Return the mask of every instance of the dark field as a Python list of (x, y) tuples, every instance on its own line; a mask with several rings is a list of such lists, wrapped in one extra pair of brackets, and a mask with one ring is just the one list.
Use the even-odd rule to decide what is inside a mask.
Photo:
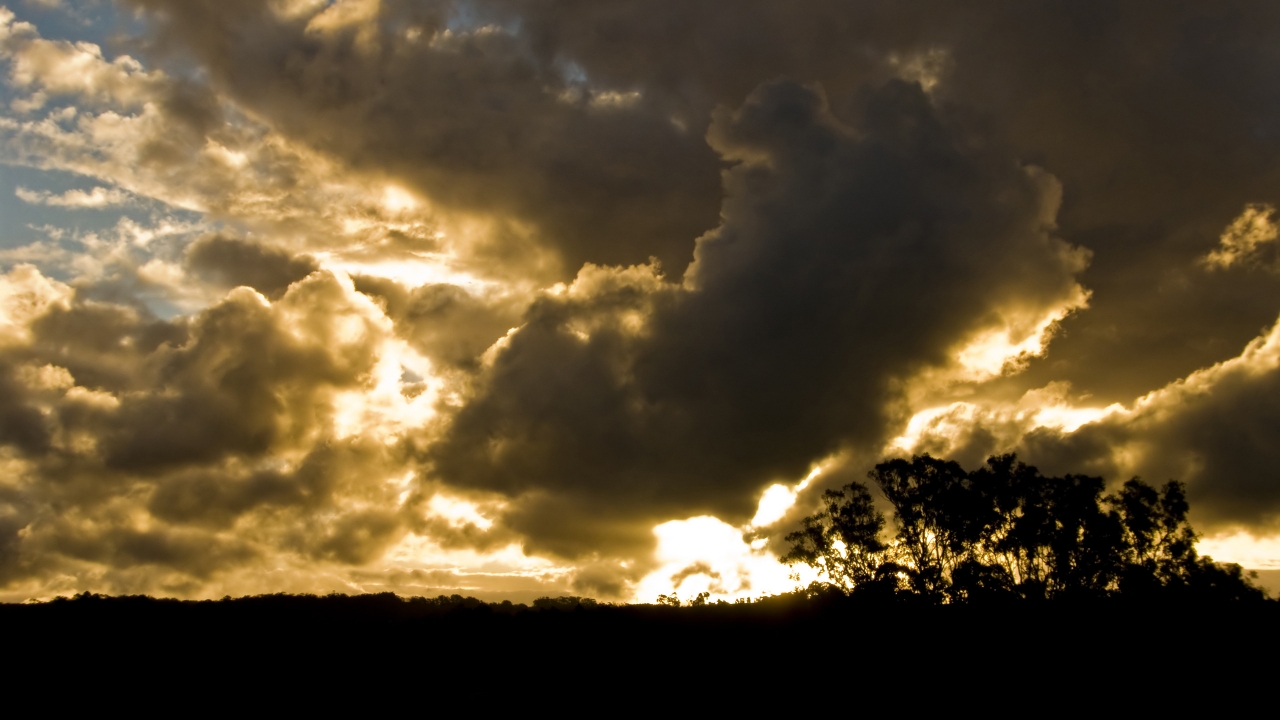
[[(834, 596), (779, 596), (748, 604), (683, 607), (602, 604), (576, 598), (542, 599), (532, 605), (488, 604), (460, 596), (406, 599), (387, 595), (267, 596), (200, 602), (83, 595), (50, 603), (0, 606), (0, 622), (9, 648), (10, 678), (42, 678), (53, 668), (80, 683), (160, 682), (168, 691), (204, 693), (216, 686), (229, 692), (276, 691), (291, 683), (335, 683), (334, 691), (348, 692), (393, 680), (432, 684), (519, 683), (536, 679), (615, 686), (667, 677), (742, 690), (758, 682), (760, 692), (812, 692), (827, 684), (897, 692), (948, 692), (1054, 695), (1057, 703), (1075, 704), (1105, 692), (1161, 695), (1162, 702), (1221, 688), (1271, 683), (1280, 639), (1280, 603), (1167, 601), (1023, 602), (986, 605), (932, 605), (913, 601)], [(937, 702), (936, 695), (911, 700)]]

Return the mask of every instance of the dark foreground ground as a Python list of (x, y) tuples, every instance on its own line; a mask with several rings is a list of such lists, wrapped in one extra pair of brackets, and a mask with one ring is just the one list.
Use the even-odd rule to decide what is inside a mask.
[(52, 684), (54, 697), (129, 707), (135, 700), (176, 713), (194, 698), (210, 707), (228, 707), (249, 697), (270, 698), (276, 709), (303, 698), (307, 704), (424, 702), (443, 693), (475, 711), (492, 706), (562, 707), (567, 698), (611, 705), (586, 705), (568, 714), (621, 714), (621, 706), (750, 710), (753, 703), (782, 698), (797, 712), (815, 710), (815, 703), (841, 715), (889, 708), (964, 707), (976, 711), (1038, 715), (1108, 708), (1136, 712), (1197, 708), (1238, 711), (1260, 698), (1262, 715), (1271, 716), (1280, 663), (1280, 602), (1221, 603), (1101, 601), (954, 606), (784, 596), (750, 604), (694, 607), (615, 606), (564, 598), (527, 605), (487, 604), (460, 596), (404, 599), (387, 594), (356, 596), (266, 596), (205, 602), (87, 596), (41, 604), (0, 605), (6, 683), (11, 692)]
[(421, 667), (445, 669), (470, 661), (526, 666), (543, 658), (602, 664), (653, 656), (654, 663), (753, 662), (795, 668), (833, 656), (864, 666), (945, 665), (961, 669), (983, 663), (1049, 663), (1086, 657), (1090, 666), (1136, 663), (1163, 665), (1190, 673), (1250, 653), (1280, 661), (1280, 602), (1243, 603), (1133, 602), (1121, 600), (938, 606), (918, 603), (862, 602), (856, 598), (780, 596), (749, 604), (673, 608), (648, 605), (608, 605), (575, 598), (541, 599), (532, 605), (490, 604), (463, 597), (405, 598), (389, 595), (263, 596), (217, 601), (186, 601), (85, 595), (38, 604), (0, 605), (0, 629), (8, 648), (34, 660), (84, 652), (146, 658), (235, 658), (250, 664), (287, 658), (317, 660), (339, 650), (359, 652), (370, 663), (409, 661)]

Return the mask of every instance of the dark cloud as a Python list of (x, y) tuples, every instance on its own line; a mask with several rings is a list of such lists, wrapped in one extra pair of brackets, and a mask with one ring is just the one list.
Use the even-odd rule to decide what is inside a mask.
[(176, 569), (198, 578), (207, 578), (214, 572), (243, 564), (255, 555), (253, 548), (242, 540), (221, 538), (195, 529), (181, 528), (162, 528), (139, 530), (120, 523), (100, 528), (78, 525), (64, 519), (51, 521), (56, 529), (44, 528), (36, 543), (45, 546), (39, 549), (75, 560), (85, 560), (116, 567), (155, 566)]
[(353, 279), (357, 290), (378, 299), (384, 304), (387, 314), (396, 324), (396, 332), (434, 362), (447, 366), (474, 369), (483, 353), (520, 322), (522, 306), (518, 299), (509, 297), (489, 298), (478, 296), (457, 285), (436, 282), (409, 289), (393, 280), (368, 276), (358, 276)]
[(1052, 184), (1041, 173), (951, 135), (917, 85), (893, 82), (866, 97), (856, 125), (845, 125), (831, 114), (820, 91), (785, 80), (762, 85), (739, 110), (719, 112), (709, 139), (735, 167), (726, 173), (722, 226), (700, 238), (684, 287), (666, 283), (646, 265), (623, 271), (588, 267), (566, 293), (538, 300), (487, 375), (482, 395), (462, 409), (431, 457), (436, 471), (452, 483), (502, 492), (520, 499), (507, 520), (532, 537), (533, 545), (572, 555), (650, 540), (644, 530), (663, 517), (710, 513), (734, 523), (751, 517), (759, 491), (769, 482), (803, 476), (809, 463), (850, 443), (883, 442), (902, 383), (924, 368), (949, 366), (952, 348), (1008, 311), (1052, 308), (1072, 297), (1084, 256), (1049, 235), (1054, 202)]
[(714, 224), (718, 185), (714, 157), (702, 140), (700, 127), (680, 129), (663, 107), (647, 103), (628, 104), (629, 86), (600, 89), (619, 96), (592, 94), (576, 76), (572, 58), (549, 62), (537, 56), (524, 36), (494, 26), (443, 33), (453, 11), (449, 3), (385, 3), (378, 18), (348, 26), (282, 18), (263, 3), (171, 3), (162, 1), (137, 3), (155, 12), (175, 39), (205, 62), (222, 88), (284, 131), (345, 160), (352, 167), (405, 180), (437, 202), (463, 210), (511, 215), (536, 224), (544, 241), (561, 253), (563, 273), (570, 275), (584, 262), (629, 263), (657, 255), (674, 268), (687, 263), (690, 239)]
[(368, 509), (344, 514), (338, 521), (331, 524), (311, 553), (314, 558), (321, 560), (329, 560), (355, 565), (367, 563), (381, 556), (390, 545), (404, 533), (401, 520), (392, 509)]
[[(282, 20), (263, 2), (206, 3), (136, 0), (161, 18), (168, 37), (204, 61), (226, 91), (294, 133), (356, 164), (403, 176), (442, 202), (524, 217), (542, 227), (570, 275), (582, 262), (633, 263), (657, 255), (671, 274), (684, 269), (689, 238), (715, 223), (717, 161), (700, 143), (714, 106), (738, 103), (757, 83), (779, 74), (823, 83), (839, 113), (862, 88), (895, 75), (925, 81), (948, 116), (1010, 144), (1019, 159), (1041, 165), (1065, 182), (1062, 236), (1096, 252), (1084, 283), (1093, 290), (1093, 312), (1073, 318), (1053, 360), (1032, 366), (1022, 388), (1062, 378), (1099, 397), (1122, 401), (1227, 357), (1272, 316), (1277, 296), (1275, 278), (1205, 278), (1190, 269), (1244, 204), (1280, 196), (1280, 126), (1275, 35), (1280, 28), (1280, 11), (1264, 3), (1240, 0), (1203, 5), (1099, 0), (996, 4), (979, 9), (954, 0), (917, 3), (806, 1), (786, 5), (750, 0), (727, 12), (719, 2), (527, 2), (382, 2), (377, 30), (366, 24), (331, 32), (307, 31), (308, 18)], [(640, 92), (626, 112), (596, 113), (587, 102), (563, 102), (576, 77), (595, 89)]]
[(140, 372), (147, 357), (162, 346), (180, 346), (187, 340), (187, 325), (183, 319), (167, 322), (146, 315), (135, 307), (87, 300), (65, 307), (55, 306), (32, 323), (33, 340), (29, 348), (15, 351), (18, 356), (68, 369), (77, 384), (91, 389), (112, 392), (145, 389), (148, 378)]
[[(256, 457), (281, 444), (297, 442), (319, 422), (325, 389), (359, 385), (376, 360), (375, 342), (382, 330), (352, 307), (346, 292), (332, 276), (322, 273), (296, 287), (277, 308), (247, 289), (234, 291), (221, 303), (207, 310), (192, 324), (189, 341), (183, 347), (163, 347), (151, 357), (154, 381), (148, 392), (126, 395), (103, 443), (109, 466), (136, 470), (220, 459), (229, 453)], [(341, 337), (337, 322), (354, 321), (359, 332), (353, 337)]]
[(938, 82), (932, 91), (939, 106), (971, 128), (989, 128), (1024, 160), (1043, 166), (1065, 183), (1061, 235), (1096, 253), (1083, 281), (1093, 292), (1091, 311), (1071, 319), (1052, 356), (1018, 381), (1024, 389), (1063, 379), (1107, 401), (1123, 401), (1231, 355), (1273, 317), (1278, 296), (1274, 279), (1262, 277), (1205, 278), (1191, 268), (1246, 202), (1273, 201), (1280, 193), (1280, 118), (1275, 37), (1280, 29), (1280, 9), (1250, 0), (1207, 4), (1099, 0), (998, 4), (981, 7), (949, 0), (919, 3), (867, 2), (854, 4), (819, 0), (778, 6), (767, 2), (737, 3), (731, 14), (712, 2), (671, 3), (659, 9), (651, 3), (557, 3), (551, 11), (527, 2), (506, 3), (546, 52), (574, 57), (605, 83), (642, 85), (653, 95), (698, 102), (734, 102), (747, 88), (774, 73), (821, 81), (839, 106), (860, 86), (881, 73), (934, 71)]
[(49, 429), (46, 420), (40, 411), (27, 402), (27, 389), (13, 377), (14, 368), (0, 364), (0, 445), (8, 445), (30, 455), (37, 455), (49, 450), (51, 442)]
[(292, 283), (302, 279), (319, 269), (318, 263), (308, 255), (295, 256), (282, 250), (241, 239), (219, 235), (211, 235), (195, 240), (186, 251), (186, 264), (196, 275), (228, 288), (243, 286), (251, 287), (271, 299), (278, 299)]
[(205, 471), (169, 477), (159, 484), (148, 505), (148, 509), (155, 517), (174, 523), (230, 527), (236, 519), (252, 509), (266, 505), (319, 505), (328, 499), (332, 484), (331, 476), (308, 467), (297, 473), (289, 474), (268, 470), (256, 472), (243, 479), (236, 478), (229, 473)]

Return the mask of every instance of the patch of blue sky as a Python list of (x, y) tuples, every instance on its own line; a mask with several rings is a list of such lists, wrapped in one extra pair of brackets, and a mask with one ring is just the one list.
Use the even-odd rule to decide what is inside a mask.
[[(32, 23), (41, 37), (49, 40), (93, 43), (101, 49), (106, 59), (111, 60), (121, 55), (137, 55), (138, 44), (134, 39), (141, 36), (145, 28), (144, 19), (131, 13), (122, 12), (111, 0), (23, 0), (6, 4), (0, 0), (0, 6), (13, 11), (16, 21)], [(28, 95), (26, 89), (16, 92), (6, 83), (0, 83), (0, 105), (8, 109), (14, 99)], [(45, 111), (69, 105), (65, 98), (52, 97), (41, 109)], [(0, 72), (7, 81), (10, 70), (7, 63), (0, 63)]]
[[(70, 189), (79, 185), (70, 181), (76, 177), (65, 173), (55, 173), (22, 167), (0, 165), (0, 249), (10, 249), (28, 244), (45, 238), (46, 233), (38, 228), (52, 224), (58, 224), (67, 219), (67, 213), (58, 209), (33, 205), (22, 200), (17, 196), (18, 188), (49, 187), (58, 188), (54, 191)], [(50, 182), (61, 179), (62, 183)]]
[(43, 37), (95, 43), (103, 48), (105, 52), (114, 55), (113, 50), (125, 51), (117, 46), (131, 38), (139, 36), (145, 27), (143, 19), (131, 12), (125, 11), (110, 0), (17, 0), (5, 4), (15, 15), (18, 20), (29, 22), (37, 26)]
[[(130, 195), (102, 180), (62, 171), (43, 169), (0, 161), (0, 271), (6, 271), (16, 262), (32, 262), (48, 275), (66, 280), (75, 271), (58, 259), (85, 251), (80, 240), (91, 235), (105, 238), (117, 235), (122, 224), (146, 229), (157, 225), (202, 226), (202, 216), (149, 199)], [(42, 37), (49, 39), (90, 42), (101, 46), (109, 59), (129, 50), (129, 38), (138, 36), (143, 21), (129, 13), (123, 12), (111, 0), (21, 0), (6, 5), (18, 20), (33, 23)], [(28, 97), (29, 92), (0, 81), (0, 113), (19, 121), (38, 119), (74, 103), (65, 98), (52, 97), (32, 115), (20, 111), (12, 102)], [(88, 205), (65, 202), (66, 193), (77, 191), (91, 197), (96, 190), (111, 201)], [(9, 68), (0, 62), (0, 73), (7, 77)], [(17, 164), (25, 161), (15, 156)]]
[(13, 12), (17, 20), (34, 24), (41, 36), (47, 39), (92, 43), (99, 46), (107, 60), (123, 55), (130, 55), (141, 61), (151, 69), (161, 69), (172, 76), (203, 77), (204, 69), (179, 52), (152, 56), (144, 51), (150, 42), (141, 39), (150, 35), (149, 18), (139, 11), (129, 11), (111, 0), (11, 0), (7, 4), (0, 0), (0, 4)]
[[(172, 207), (151, 199), (128, 195), (123, 203), (107, 203), (100, 206), (65, 207), (48, 203), (48, 197), (56, 201), (73, 190), (91, 196), (98, 187), (108, 194), (123, 195), (121, 191), (94, 179), (63, 172), (0, 164), (0, 272), (19, 262), (32, 262), (48, 275), (65, 280), (75, 273), (59, 261), (41, 262), (38, 253), (23, 253), (21, 249), (36, 246), (61, 249), (69, 254), (84, 252), (81, 239), (90, 235), (107, 238), (117, 235), (122, 224), (146, 230), (161, 225), (207, 228), (201, 214)], [(193, 231), (189, 237), (174, 238), (183, 245), (195, 236)], [(171, 243), (156, 247), (173, 248)]]
[(585, 69), (575, 61), (563, 60), (557, 63), (563, 82), (567, 85), (576, 85), (585, 86), (588, 82), (588, 76)]

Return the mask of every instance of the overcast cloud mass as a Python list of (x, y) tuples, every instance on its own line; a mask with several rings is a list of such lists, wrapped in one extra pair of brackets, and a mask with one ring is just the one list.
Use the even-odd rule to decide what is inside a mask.
[(85, 591), (207, 597), (262, 592), (382, 591), (521, 599), (569, 593), (642, 602), (672, 590), (733, 598), (790, 589), (782, 539), (825, 489), (859, 478), (878, 460), (925, 451), (972, 465), (1009, 450), (1047, 472), (1186, 481), (1204, 552), (1262, 570), (1280, 568), (1280, 5), (1259, 0), (995, 2), (609, 0), (11, 0), (0, 16), (0, 600)]

